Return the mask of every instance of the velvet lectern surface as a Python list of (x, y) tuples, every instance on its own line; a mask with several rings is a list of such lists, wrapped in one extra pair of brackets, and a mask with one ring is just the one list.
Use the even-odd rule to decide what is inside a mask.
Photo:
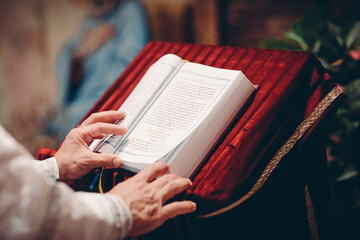
[[(158, 42), (150, 42), (139, 54), (84, 118), (94, 112), (119, 108), (149, 67), (164, 54), (171, 53), (189, 61), (222, 68), (241, 70), (253, 84), (260, 86), (245, 109), (241, 111), (227, 131), (210, 153), (197, 173), (193, 177), (193, 187), (182, 197), (197, 201), (198, 209), (196, 214), (177, 218), (166, 223), (163, 227), (144, 237), (155, 239), (259, 239), (265, 237), (269, 239), (329, 239), (331, 235), (331, 221), (329, 197), (326, 175), (326, 159), (324, 146), (327, 123), (343, 99), (342, 91), (337, 87), (332, 85), (330, 77), (313, 54), (301, 52), (201, 45)], [(109, 188), (125, 174), (120, 171), (108, 171), (105, 175), (105, 187)], [(86, 190), (81, 183), (89, 185), (93, 172), (73, 186), (78, 190)], [(55, 153), (51, 149), (39, 149), (38, 158), (45, 158)]]

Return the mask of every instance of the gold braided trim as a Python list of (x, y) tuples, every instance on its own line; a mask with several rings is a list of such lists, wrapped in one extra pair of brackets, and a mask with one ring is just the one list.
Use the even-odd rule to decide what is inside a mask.
[(317, 223), (316, 221), (314, 209), (310, 194), (308, 187), (308, 184), (306, 184), (305, 191), (305, 201), (307, 209), (307, 214), (308, 222), (312, 240), (319, 240), (319, 236), (318, 232)]
[(236, 207), (241, 204), (248, 199), (261, 188), (280, 161), (293, 147), (297, 142), (303, 135), (317, 120), (322, 114), (329, 106), (343, 91), (337, 87), (334, 87), (316, 107), (313, 111), (297, 128), (293, 134), (286, 142), (278, 151), (266, 167), (259, 178), (249, 192), (241, 198), (235, 202), (225, 207), (211, 213), (199, 216), (199, 218), (207, 218), (222, 214)]

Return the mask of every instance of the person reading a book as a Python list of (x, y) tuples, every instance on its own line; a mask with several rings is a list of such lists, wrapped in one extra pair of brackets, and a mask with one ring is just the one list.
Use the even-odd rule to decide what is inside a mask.
[(178, 215), (193, 212), (196, 208), (196, 204), (190, 201), (179, 201), (165, 204), (169, 199), (191, 186), (191, 180), (169, 174), (169, 166), (162, 162), (154, 163), (133, 177), (117, 185), (107, 193), (103, 194), (80, 192), (75, 192), (61, 181), (77, 179), (85, 175), (92, 169), (98, 167), (118, 168), (122, 163), (118, 155), (110, 154), (102, 154), (91, 152), (88, 146), (94, 139), (101, 138), (107, 134), (124, 135), (127, 130), (123, 127), (112, 123), (125, 117), (125, 112), (108, 111), (93, 114), (77, 128), (71, 130), (53, 158), (42, 161), (31, 160), (32, 156), (4, 130), (0, 124), (0, 190), (0, 239), (33, 239), (37, 238), (76, 239), (117, 239), (146, 233), (158, 227), (168, 219)]

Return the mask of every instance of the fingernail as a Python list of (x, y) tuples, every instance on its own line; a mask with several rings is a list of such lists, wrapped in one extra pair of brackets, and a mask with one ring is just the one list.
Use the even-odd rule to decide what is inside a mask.
[(193, 203), (193, 210), (195, 211), (197, 207), (196, 203)]
[(120, 167), (122, 164), (122, 160), (119, 158), (115, 158), (114, 160), (113, 158), (113, 163), (114, 167)]
[(191, 180), (189, 179), (188, 178), (189, 185), (192, 186), (193, 185)]

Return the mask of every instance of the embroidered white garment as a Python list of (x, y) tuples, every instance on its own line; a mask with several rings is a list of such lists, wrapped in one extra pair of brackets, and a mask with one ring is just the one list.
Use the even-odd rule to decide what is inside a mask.
[(36, 239), (40, 238), (49, 239), (120, 239), (125, 237), (132, 225), (132, 217), (129, 209), (119, 197), (110, 195), (104, 195), (95, 193), (75, 192), (64, 183), (53, 181), (59, 176), (56, 161), (53, 157), (43, 163), (35, 162), (30, 154), (6, 132), (0, 124), (0, 239)]
[(59, 171), (55, 156), (42, 161), (34, 160), (33, 159), (33, 164), (43, 175), (47, 177), (55, 180), (59, 179)]

